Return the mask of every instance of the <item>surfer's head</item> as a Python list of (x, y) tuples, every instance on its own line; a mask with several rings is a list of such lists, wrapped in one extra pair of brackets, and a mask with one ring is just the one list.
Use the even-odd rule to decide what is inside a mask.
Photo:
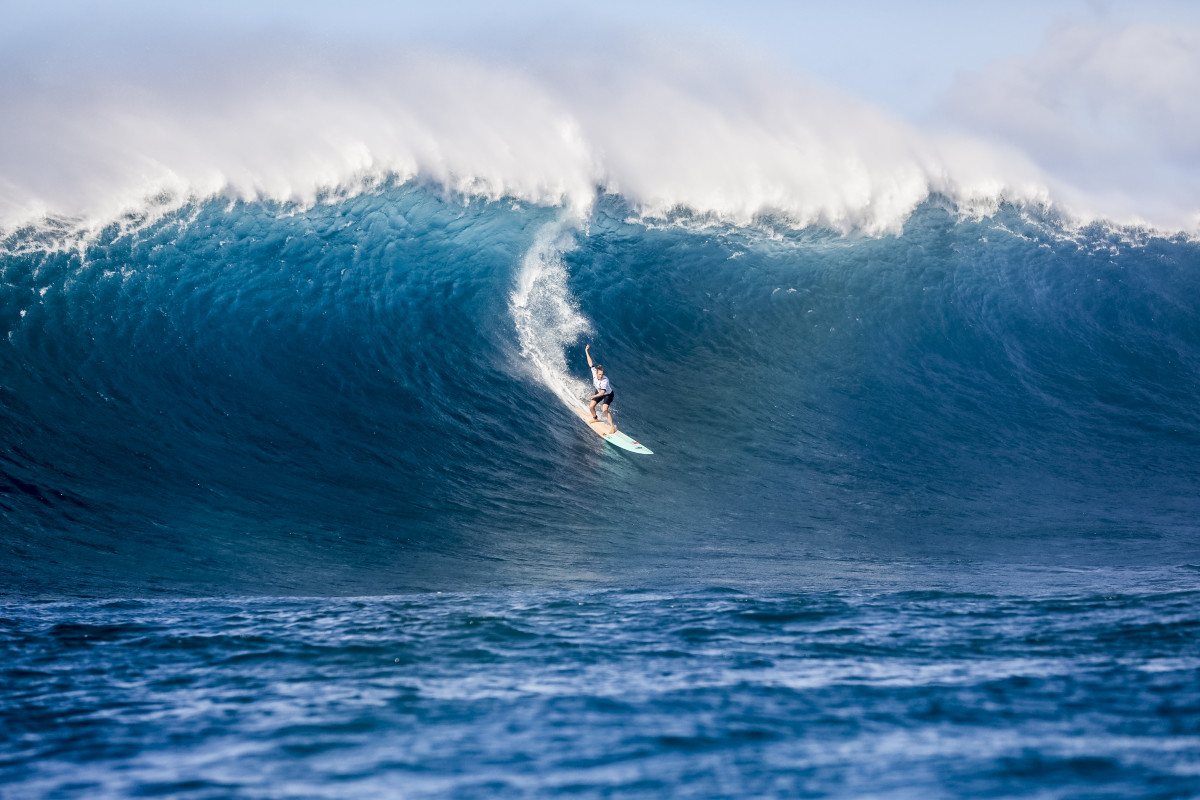
[(595, 367), (597, 375), (603, 375), (604, 371), (604, 367), (600, 365), (596, 365), (596, 367)]

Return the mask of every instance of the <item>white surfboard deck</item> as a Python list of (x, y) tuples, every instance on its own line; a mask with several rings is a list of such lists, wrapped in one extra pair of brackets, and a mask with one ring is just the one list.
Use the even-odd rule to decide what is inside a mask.
[(612, 444), (631, 452), (642, 454), (654, 454), (651, 450), (646, 447), (619, 430), (615, 433), (609, 433), (610, 426), (606, 418), (601, 415), (599, 421), (593, 421), (585, 405), (576, 403), (571, 406), (572, 410), (586, 423), (591, 430)]

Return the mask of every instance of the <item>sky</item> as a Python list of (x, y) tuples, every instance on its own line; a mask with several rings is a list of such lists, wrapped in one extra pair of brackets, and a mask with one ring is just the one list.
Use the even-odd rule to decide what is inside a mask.
[(720, 2), (716, 0), (612, 0), (592, 4), (541, 0), (419, 2), (278, 0), (216, 0), (188, 5), (137, 0), (86, 0), (33, 3), (7, 0), (0, 1), (0, 37), (13, 41), (34, 30), (43, 31), (81, 22), (90, 27), (138, 25), (151, 29), (242, 27), (248, 31), (289, 27), (325, 36), (431, 42), (495, 49), (498, 31), (519, 42), (523, 31), (544, 39), (566, 31), (573, 37), (589, 31), (713, 35), (730, 38), (792, 66), (805, 75), (916, 120), (929, 113), (960, 72), (978, 70), (997, 59), (1031, 56), (1052, 30), (1075, 23), (1125, 24), (1138, 21), (1200, 26), (1200, 3), (1175, 0), (1007, 0), (1003, 3), (969, 3), (945, 0), (897, 3), (884, 0)]

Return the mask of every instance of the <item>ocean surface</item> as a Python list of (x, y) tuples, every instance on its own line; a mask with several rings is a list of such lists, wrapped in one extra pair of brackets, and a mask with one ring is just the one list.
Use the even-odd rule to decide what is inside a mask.
[(975, 574), (976, 581), (1006, 583), (1002, 593), (798, 588), (791, 592), (606, 590), (431, 593), (395, 597), (21, 602), (0, 604), (5, 712), (0, 768), (6, 797), (639, 797), (1195, 797), (1200, 788), (1200, 619), (1195, 571), (1102, 574), (1110, 593), (1098, 594), (1079, 573)]
[[(585, 216), (554, 205), (462, 195), (431, 182), (398, 178), (308, 204), (216, 197), (147, 207), (98, 227), (53, 217), (4, 232), (0, 252), (0, 797), (15, 798), (200, 797), (1200, 797), (1200, 246), (1193, 237), (1101, 222), (1073, 223), (1048, 206), (1002, 203), (980, 214), (932, 194), (894, 231), (837, 230), (762, 214), (740, 224), (686, 209), (650, 216), (616, 193), (599, 193)], [(585, 343), (613, 380), (617, 425), (655, 451), (651, 457), (622, 452), (587, 431), (567, 406), (588, 392)]]

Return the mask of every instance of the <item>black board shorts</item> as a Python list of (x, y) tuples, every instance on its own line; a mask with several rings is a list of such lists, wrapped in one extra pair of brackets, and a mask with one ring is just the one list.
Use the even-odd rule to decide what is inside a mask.
[(600, 398), (596, 400), (597, 405), (611, 405), (613, 402), (614, 392), (609, 392), (609, 393)]

